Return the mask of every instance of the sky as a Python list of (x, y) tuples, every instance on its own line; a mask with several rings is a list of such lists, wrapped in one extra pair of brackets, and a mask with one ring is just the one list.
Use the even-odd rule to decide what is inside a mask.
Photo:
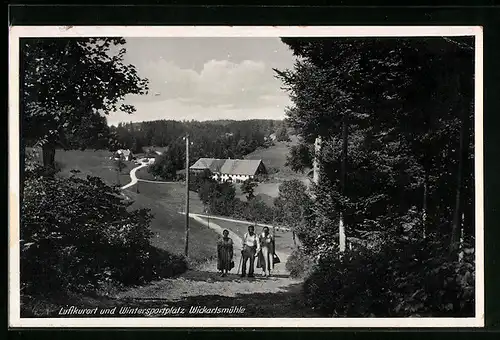
[(163, 119), (186, 120), (199, 120), (232, 119), (236, 120), (253, 119), (284, 119), (286, 105), (290, 105), (289, 97), (281, 88), (281, 82), (274, 77), (273, 67), (281, 70), (292, 68), (294, 61), (293, 53), (279, 39), (274, 37), (260, 38), (243, 37), (239, 38), (228, 37), (220, 38), (187, 38), (127, 38), (125, 62), (136, 66), (139, 76), (149, 79), (149, 94), (141, 96), (131, 95), (125, 98), (124, 103), (134, 105), (138, 111), (130, 115), (122, 112), (110, 113), (107, 118), (110, 125), (115, 125), (121, 122), (137, 122)]

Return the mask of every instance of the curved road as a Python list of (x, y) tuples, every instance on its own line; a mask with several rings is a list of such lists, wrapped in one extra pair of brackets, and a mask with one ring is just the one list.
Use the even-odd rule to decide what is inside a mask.
[[(267, 227), (273, 230), (273, 226), (268, 224), (250, 222), (250, 221), (236, 219), (224, 217), (210, 215), (210, 219), (216, 219), (224, 221), (232, 222), (237, 223), (249, 225), (255, 225), (261, 227)], [(199, 218), (207, 218), (207, 215), (203, 214), (189, 213), (190, 217), (194, 218), (198, 217)], [(285, 231), (291, 231), (291, 229), (289, 228), (276, 226), (276, 230)], [(184, 214), (184, 211), (179, 213)]]
[(170, 181), (162, 181), (146, 180), (137, 178), (136, 173), (136, 171), (140, 169), (141, 168), (148, 166), (150, 164), (142, 164), (138, 166), (132, 169), (131, 168), (130, 174), (131, 182), (130, 182), (122, 187), (120, 188), (122, 189), (126, 189), (134, 185), (138, 182), (156, 183), (161, 184), (167, 184), (176, 183), (178, 182)]
[(134, 185), (138, 182), (138, 178), (136, 176), (136, 171), (140, 169), (141, 168), (145, 167), (149, 164), (142, 164), (134, 168), (130, 171), (130, 174), (131, 182), (122, 187), (121, 188), (121, 189), (125, 189)]

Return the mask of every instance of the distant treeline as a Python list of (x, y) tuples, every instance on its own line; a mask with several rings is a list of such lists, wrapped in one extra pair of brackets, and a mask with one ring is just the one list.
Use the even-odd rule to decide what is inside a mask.
[(278, 133), (284, 126), (283, 120), (256, 120), (235, 121), (225, 120), (198, 122), (200, 121), (186, 121), (164, 120), (135, 123), (121, 123), (116, 126), (111, 126), (110, 131), (113, 138), (116, 142), (115, 147), (131, 149), (135, 153), (143, 152), (145, 147), (162, 147), (179, 146), (184, 143), (183, 137), (189, 133), (191, 144), (191, 157), (194, 161), (200, 157), (225, 158), (240, 158), (260, 147), (270, 146), (270, 135)]

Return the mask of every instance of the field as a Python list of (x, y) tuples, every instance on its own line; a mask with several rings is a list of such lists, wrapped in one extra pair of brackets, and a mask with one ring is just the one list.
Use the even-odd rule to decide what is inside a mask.
[[(257, 187), (256, 186), (254, 190), (254, 194), (265, 203), (270, 206), (274, 205), (274, 200), (278, 195), (278, 190), (280, 183), (277, 182), (273, 183), (265, 183), (259, 183)], [(243, 201), (247, 201), (245, 194), (241, 190), (241, 183), (235, 184), (236, 197)]]
[[(275, 142), (275, 145), (267, 148), (258, 149), (246, 156), (245, 159), (261, 159), (269, 172), (268, 180), (259, 184), (254, 190), (254, 194), (261, 197), (266, 204), (272, 204), (274, 198), (278, 196), (280, 184), (285, 180), (298, 179), (305, 183), (309, 183), (307, 176), (299, 173), (293, 172), (290, 168), (286, 166), (287, 157), (289, 153), (289, 148), (299, 142), (295, 136), (291, 136), (292, 141), (287, 143), (283, 142)], [(237, 188), (237, 197), (243, 200), (246, 200), (241, 191), (238, 185)]]
[(88, 150), (83, 151), (75, 150), (66, 151), (62, 150), (56, 150), (55, 157), (56, 162), (61, 169), (61, 175), (66, 176), (71, 175), (70, 170), (76, 170), (80, 171), (77, 176), (84, 177), (88, 175), (100, 177), (107, 183), (110, 185), (124, 185), (131, 181), (130, 180), (129, 171), (136, 166), (133, 162), (124, 161), (125, 167), (119, 175), (119, 184), (117, 177), (116, 168), (114, 164), (114, 160), (109, 159), (111, 152), (104, 150), (96, 150), (98, 151)]
[(138, 179), (149, 180), (153, 181), (154, 180), (162, 181), (162, 179), (155, 179), (153, 175), (152, 174), (148, 172), (148, 167), (144, 167), (138, 170), (137, 169), (136, 175)]
[[(185, 210), (185, 188), (183, 182), (163, 184), (140, 182), (124, 191), (124, 194), (134, 202), (131, 208), (149, 208), (154, 216), (151, 226), (152, 230), (155, 234), (152, 243), (159, 248), (176, 253), (184, 253), (185, 217), (179, 213)], [(61, 168), (61, 176), (69, 176), (72, 169), (80, 170), (79, 176), (91, 175), (100, 177), (109, 184), (113, 185), (117, 183), (117, 177), (108, 151), (56, 151), (56, 161)], [(217, 233), (191, 219), (190, 226), (189, 260), (193, 263), (205, 261), (216, 255), (216, 247)], [(190, 192), (190, 212), (199, 213), (203, 212), (203, 206), (196, 193)], [(132, 162), (124, 162), (127, 166), (120, 176), (120, 185), (124, 185), (130, 182), (129, 170), (137, 166)]]
[[(183, 182), (173, 183), (156, 183), (141, 182), (125, 190), (124, 194), (134, 202), (131, 208), (149, 208), (154, 216), (151, 227), (155, 235), (152, 241), (155, 246), (176, 253), (183, 253), (184, 249), (185, 225), (185, 217), (181, 214), (185, 209), (185, 188)], [(117, 185), (117, 176), (114, 161), (110, 159), (111, 153), (103, 150), (93, 151), (68, 151), (56, 150), (56, 162), (60, 165), (62, 176), (69, 176), (72, 169), (80, 170), (79, 176), (91, 175), (100, 177), (110, 185)], [(270, 148), (257, 150), (246, 157), (248, 159), (262, 159), (268, 168), (275, 171), (270, 180), (259, 184), (255, 190), (255, 194), (260, 197), (268, 204), (272, 205), (273, 200), (278, 194), (278, 188), (281, 182), (281, 177), (299, 176), (285, 166), (288, 148), (292, 143), (278, 143)], [(213, 230), (191, 219), (189, 253), (190, 261), (195, 263), (209, 260), (215, 256), (217, 235)], [(291, 233), (277, 232), (276, 242), (278, 250), (284, 251), (291, 248)], [(194, 213), (203, 213), (204, 208), (196, 193), (190, 191), (190, 211)], [(119, 185), (124, 185), (130, 182), (129, 171), (137, 165), (132, 162), (124, 162), (126, 167), (119, 176)], [(246, 225), (222, 221), (217, 221), (221, 227), (230, 229), (242, 235), (247, 229)], [(142, 168), (136, 174), (139, 179), (153, 180), (152, 176), (147, 172), (147, 168)], [(245, 200), (238, 184), (236, 186), (237, 196)]]
[(261, 159), (264, 163), (269, 172), (275, 169), (280, 171), (284, 171), (286, 167), (285, 165), (289, 151), (289, 147), (295, 143), (274, 142), (276, 144), (267, 148), (260, 148), (249, 154), (245, 156), (245, 159)]
[[(178, 213), (184, 211), (184, 205), (185, 195), (183, 183), (162, 184), (139, 182), (139, 193), (136, 192), (136, 185), (129, 188), (124, 191), (125, 195), (133, 201), (132, 208), (149, 208), (154, 216), (151, 226), (152, 230), (155, 234), (151, 242), (158, 248), (181, 254), (184, 252), (185, 229), (185, 215)], [(216, 255), (216, 247), (217, 235), (214, 231), (190, 218), (189, 259), (192, 263), (199, 263), (209, 260)], [(198, 198), (196, 193), (190, 192), (190, 212), (201, 213), (204, 208)]]

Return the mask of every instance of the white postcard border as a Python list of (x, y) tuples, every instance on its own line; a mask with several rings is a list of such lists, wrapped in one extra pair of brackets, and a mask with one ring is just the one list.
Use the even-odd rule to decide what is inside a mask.
[[(9, 31), (9, 135), (8, 143), (9, 171), (9, 230), (8, 234), (9, 248), (9, 327), (124, 327), (143, 328), (148, 327), (180, 328), (190, 327), (215, 328), (224, 327), (266, 328), (299, 327), (310, 328), (337, 327), (406, 328), (423, 327), (427, 328), (476, 327), (484, 327), (484, 195), (483, 162), (483, 36), (482, 27), (476, 26), (296, 26), (290, 27), (276, 26), (85, 26), (10, 26)], [(19, 39), (25, 37), (79, 37), (81, 36), (92, 37), (96, 36), (145, 37), (285, 37), (304, 36), (327, 37), (346, 37), (351, 36), (378, 37), (475, 36), (475, 180), (476, 276), (475, 317), (471, 318), (232, 318), (184, 318), (180, 317), (160, 318), (20, 318), (20, 287), (19, 268), (20, 264), (19, 227), (20, 208), (19, 203), (20, 176), (19, 113)]]

